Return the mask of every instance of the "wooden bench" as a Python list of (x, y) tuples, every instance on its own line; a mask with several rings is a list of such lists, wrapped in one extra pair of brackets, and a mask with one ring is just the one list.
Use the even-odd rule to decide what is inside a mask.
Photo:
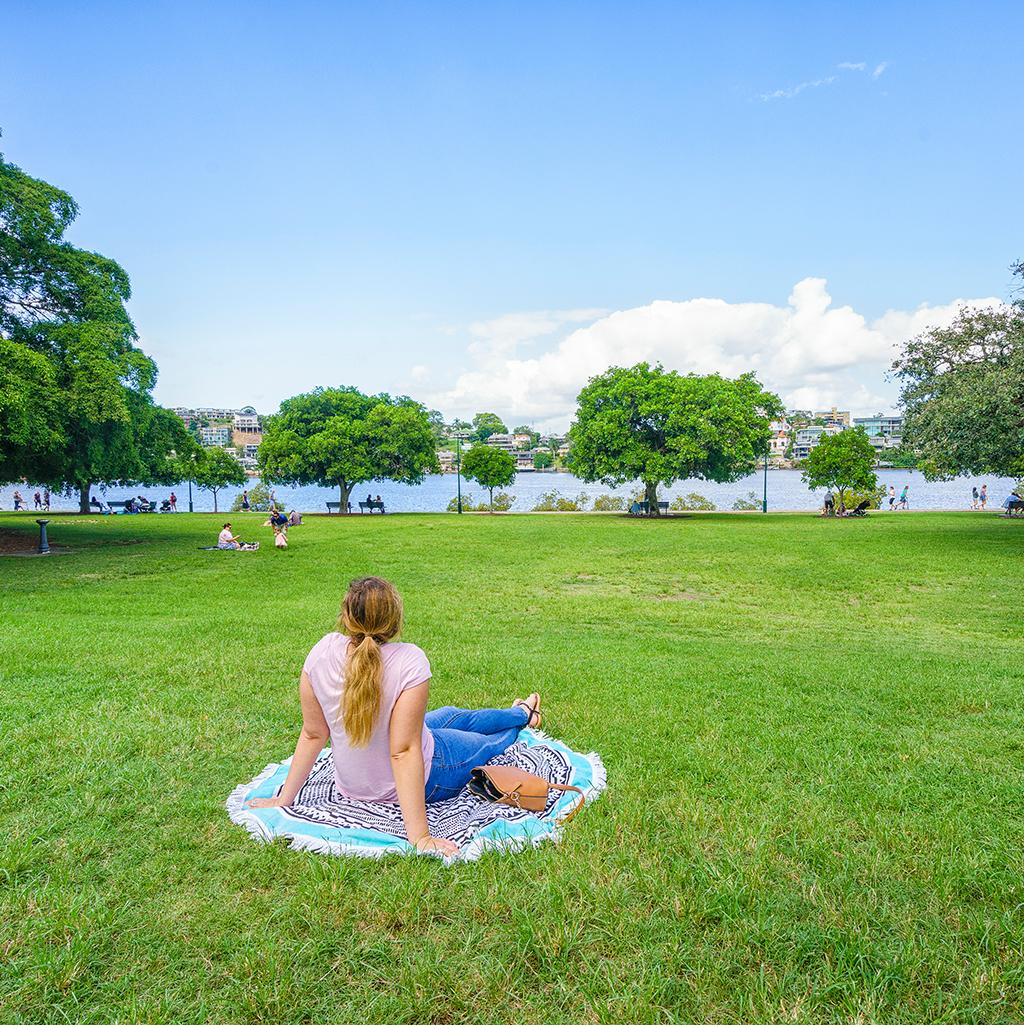
[[(341, 513), (341, 502), (325, 502), (329, 516), (333, 512)], [(348, 507), (347, 511), (351, 512), (351, 503), (348, 503)]]
[(134, 504), (134, 500), (117, 500), (115, 501), (107, 501), (106, 504), (112, 513), (114, 513), (115, 509), (120, 508), (123, 512), (129, 504)]
[(359, 501), (360, 514), (368, 510), (372, 514), (374, 510), (379, 510), (383, 515), (385, 512), (385, 506), (383, 501)]

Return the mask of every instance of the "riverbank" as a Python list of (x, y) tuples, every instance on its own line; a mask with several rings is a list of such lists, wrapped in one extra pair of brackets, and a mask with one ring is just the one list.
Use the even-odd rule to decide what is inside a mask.
[[(879, 470), (879, 482), (898, 491), (909, 484), (911, 508), (932, 511), (970, 509), (972, 486), (988, 485), (991, 504), (998, 506), (1015, 483), (1009, 479), (987, 476), (929, 483), (919, 471)], [(381, 495), (390, 512), (442, 512), (457, 495), (457, 477), (448, 474), (429, 476), (421, 485), (407, 486), (384, 481), (360, 486), (351, 499), (354, 504), (368, 492)], [(565, 496), (585, 495), (590, 504), (597, 496), (611, 494), (628, 499), (636, 492), (636, 484), (613, 489), (603, 484), (590, 484), (564, 472), (520, 474), (506, 491), (515, 499), (513, 511), (531, 511), (545, 493), (556, 491)], [(709, 499), (718, 510), (729, 511), (738, 499), (761, 505), (765, 487), (765, 475), (760, 472), (730, 485), (696, 480), (678, 482), (670, 488), (659, 489), (663, 501), (695, 492)], [(821, 507), (823, 492), (812, 492), (803, 484), (799, 470), (769, 470), (767, 477), (768, 506), (771, 511), (812, 511)], [(326, 502), (338, 502), (337, 489), (275, 486), (276, 497), (285, 508), (306, 512), (326, 512)], [(108, 488), (104, 496), (112, 501), (140, 494), (157, 503), (175, 491), (179, 510), (188, 510), (188, 483), (180, 483), (169, 488)], [(78, 510), (77, 498), (53, 495), (50, 512)], [(213, 511), (212, 495), (193, 488), (193, 508), (197, 511)], [(487, 499), (487, 491), (463, 479), (461, 492), (478, 503)], [(218, 494), (218, 509), (226, 512), (241, 489), (225, 488)], [(0, 509), (9, 510), (13, 507), (13, 487), (0, 488)], [(22, 484), (18, 489), (30, 504), (36, 487)], [(96, 487), (93, 494), (104, 494)]]

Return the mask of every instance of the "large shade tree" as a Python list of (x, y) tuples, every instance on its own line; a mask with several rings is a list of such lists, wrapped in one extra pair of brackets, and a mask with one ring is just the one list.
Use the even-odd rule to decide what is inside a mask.
[(9, 481), (25, 477), (58, 490), (80, 492), (80, 508), (87, 513), (91, 484), (168, 484), (170, 460), (176, 445), (187, 443), (183, 426), (170, 412), (154, 405), (150, 394), (156, 379), (156, 365), (135, 346), (136, 332), (126, 308), (130, 287), (127, 275), (114, 260), (72, 246), (63, 236), (77, 214), (77, 205), (67, 193), (29, 175), (0, 156), (0, 480)]
[(390, 480), (408, 484), (420, 484), (427, 473), (440, 471), (436, 455), (434, 432), (425, 407), (410, 398), (385, 395), (365, 395), (353, 387), (322, 388), (284, 400), (278, 413), (267, 419), (258, 454), (260, 475), (269, 482), (293, 485), (312, 485), (338, 488), (342, 511), (346, 509), (353, 488), (364, 482)]
[(684, 375), (642, 362), (629, 368), (614, 367), (591, 379), (579, 395), (577, 413), (569, 434), (571, 445), (568, 467), (583, 480), (617, 486), (636, 480), (642, 481), (652, 515), (658, 515), (657, 487), (690, 477), (728, 483), (749, 474), (767, 451), (770, 435), (769, 421), (783, 410), (778, 396), (764, 390), (753, 375), (747, 373), (734, 380), (716, 375)]
[(893, 367), (902, 381), (901, 403), (905, 414), (903, 443), (919, 456), (919, 465), (929, 479), (947, 479), (964, 474), (989, 474), (1024, 477), (1024, 309), (1017, 305), (984, 309), (964, 309), (950, 326), (932, 329), (907, 342)]

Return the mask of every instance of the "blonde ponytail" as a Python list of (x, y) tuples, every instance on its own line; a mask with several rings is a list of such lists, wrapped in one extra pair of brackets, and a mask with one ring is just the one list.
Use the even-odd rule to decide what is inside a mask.
[(343, 723), (346, 734), (352, 747), (363, 747), (368, 744), (379, 710), (383, 672), (383, 662), (380, 647), (372, 636), (365, 635), (357, 642), (353, 636), (346, 668), (343, 701)]
[(345, 682), (342, 703), (342, 721), (350, 746), (358, 748), (368, 744), (379, 714), (384, 665), (380, 645), (397, 637), (402, 625), (402, 601), (394, 586), (382, 578), (368, 577), (353, 581), (346, 593), (338, 625), (350, 638), (345, 673)]

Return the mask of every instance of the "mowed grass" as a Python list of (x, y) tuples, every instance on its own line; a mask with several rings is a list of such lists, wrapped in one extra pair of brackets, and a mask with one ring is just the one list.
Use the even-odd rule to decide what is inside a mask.
[[(255, 555), (197, 551), (215, 538), (223, 516), (52, 517), (51, 536), (74, 550), (50, 559), (0, 558), (0, 1021), (7, 1022), (514, 1023), (613, 1022), (1019, 1022), (1024, 1016), (1024, 670), (1021, 601), (1024, 525), (990, 515), (906, 513), (836, 523), (805, 516), (694, 516), (658, 523), (608, 516), (403, 516), (308, 519), (286, 552), (274, 551), (259, 516), (232, 516), (236, 531), (264, 538)], [(433, 664), (432, 704), (502, 704), (535, 688), (546, 697), (546, 729), (581, 750), (599, 750), (609, 773), (609, 791), (568, 826), (562, 844), (449, 868), (428, 858), (337, 859), (260, 845), (228, 820), (222, 803), (233, 787), (291, 752), (299, 722), (296, 685), (305, 652), (332, 625), (347, 580), (370, 572), (394, 579), (406, 599), (406, 638), (424, 646)], [(0, 525), (30, 527), (32, 520), (7, 515)]]

